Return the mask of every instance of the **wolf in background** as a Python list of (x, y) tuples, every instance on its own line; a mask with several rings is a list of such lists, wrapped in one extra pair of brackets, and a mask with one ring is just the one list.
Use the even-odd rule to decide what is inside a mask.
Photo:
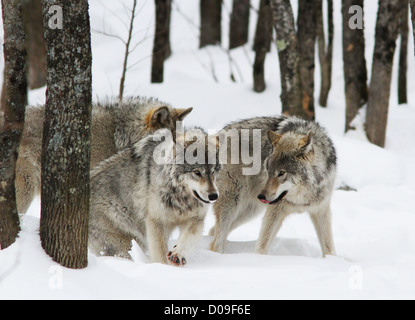
[[(91, 169), (97, 164), (113, 155), (117, 152), (133, 145), (146, 135), (152, 133), (161, 128), (166, 128), (174, 132), (176, 128), (176, 121), (182, 121), (193, 109), (174, 109), (171, 105), (153, 98), (135, 97), (125, 99), (121, 102), (117, 100), (109, 100), (94, 104), (92, 110), (91, 164)], [(16, 167), (16, 192), (18, 213), (26, 213), (35, 196), (40, 193), (42, 139), (45, 107), (27, 107), (25, 124)]]
[[(204, 219), (210, 204), (215, 202), (219, 197), (216, 185), (216, 177), (221, 168), (218, 160), (217, 141), (210, 141), (205, 132), (199, 129), (186, 131), (186, 136), (180, 136), (175, 140), (168, 138), (170, 132), (164, 129), (146, 137), (132, 147), (118, 153), (95, 167), (91, 174), (91, 196), (89, 238), (89, 248), (96, 255), (116, 256), (130, 259), (131, 240), (135, 240), (142, 248), (149, 250), (152, 262), (169, 263), (176, 265), (184, 265), (188, 255), (195, 246), (203, 231)], [(170, 252), (168, 248), (168, 238), (176, 226), (180, 228), (181, 233), (176, 246)], [(161, 145), (164, 152), (159, 152)], [(165, 142), (160, 142), (164, 136)], [(188, 140), (189, 135), (194, 138)]]
[(236, 129), (239, 133), (243, 130), (250, 130), (252, 139), (250, 139), (250, 150), (254, 150), (252, 132), (256, 129), (261, 129), (261, 149), (262, 169), (260, 174), (254, 175), (243, 175), (244, 165), (224, 163), (223, 169), (218, 178), (219, 191), (221, 196), (214, 206), (214, 211), (216, 218), (216, 224), (210, 233), (214, 238), (211, 244), (211, 250), (224, 253), (226, 240), (231, 231), (266, 210), (256, 249), (257, 253), (266, 254), (270, 244), (280, 229), (285, 218), (292, 213), (309, 212), (321, 245), (323, 256), (335, 254), (332, 232), (330, 203), (336, 174), (336, 153), (332, 142), (324, 129), (314, 122), (309, 122), (292, 117), (281, 116), (276, 118), (270, 117), (255, 118), (232, 123), (224, 128), (223, 132)]

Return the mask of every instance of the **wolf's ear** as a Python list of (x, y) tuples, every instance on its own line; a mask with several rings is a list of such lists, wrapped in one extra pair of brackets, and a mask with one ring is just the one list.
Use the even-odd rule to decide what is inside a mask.
[(175, 112), (177, 116), (177, 118), (179, 121), (183, 121), (185, 117), (191, 113), (193, 109), (194, 108), (188, 108), (186, 109), (174, 109)]
[(169, 125), (169, 121), (170, 114), (169, 110), (167, 106), (163, 106), (152, 110), (149, 112), (146, 118), (147, 127), (150, 128), (156, 129), (163, 128), (167, 128)]
[(303, 154), (307, 154), (311, 151), (313, 142), (313, 134), (311, 131), (310, 133), (299, 140), (298, 146), (300, 150), (301, 150)]
[(273, 146), (275, 146), (280, 140), (282, 136), (282, 135), (279, 134), (273, 131), (269, 130), (267, 134), (268, 134), (268, 137)]

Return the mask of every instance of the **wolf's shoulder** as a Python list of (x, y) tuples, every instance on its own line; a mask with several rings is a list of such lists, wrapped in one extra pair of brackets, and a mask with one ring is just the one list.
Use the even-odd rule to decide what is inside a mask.
[(98, 112), (102, 111), (106, 111), (113, 112), (117, 114), (124, 113), (130, 116), (134, 114), (143, 112), (145, 113), (149, 110), (162, 106), (169, 106), (171, 105), (158, 99), (153, 97), (137, 96), (133, 97), (127, 97), (121, 101), (116, 98), (108, 97), (94, 103), (93, 107), (93, 111)]
[(277, 131), (281, 122), (287, 118), (284, 116), (280, 115), (273, 117), (256, 117), (247, 119), (239, 120), (231, 122), (224, 127), (223, 130), (227, 130), (236, 129), (238, 130), (243, 129), (253, 129), (268, 130)]

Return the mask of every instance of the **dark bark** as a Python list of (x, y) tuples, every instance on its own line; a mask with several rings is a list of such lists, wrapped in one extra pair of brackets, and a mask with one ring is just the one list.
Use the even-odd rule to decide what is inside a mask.
[(334, 28), (333, 13), (333, 0), (327, 0), (328, 4), (327, 23), (328, 21), (328, 42), (326, 47), (324, 24), (322, 0), (317, 0), (318, 4), (317, 15), (317, 34), (318, 44), (319, 58), (321, 69), (321, 87), (319, 99), (319, 103), (321, 107), (326, 107), (329, 93), (331, 88), (332, 80), (332, 71), (333, 49)]
[(264, 69), (265, 61), (267, 53), (270, 51), (270, 46), (271, 44), (273, 31), (272, 26), (272, 14), (269, 0), (261, 0), (256, 32), (254, 44), (254, 50), (256, 54), (255, 59), (253, 70), (254, 86), (254, 92), (263, 92), (266, 88)]
[(270, 0), (273, 16), (273, 25), (276, 31), (277, 37), (276, 41), (279, 57), (282, 91), (281, 95), (282, 109), (284, 114), (295, 116), (306, 119), (310, 119), (314, 116), (302, 108), (302, 94), (300, 72), (300, 60), (299, 45), (295, 25), (292, 8), (289, 0)]
[(127, 41), (125, 44), (126, 45), (124, 59), (123, 65), (122, 74), (120, 82), (119, 96), (119, 100), (123, 100), (124, 91), (125, 87), (125, 83), (126, 75), (127, 71), (128, 59), (130, 52), (130, 46), (131, 44), (133, 31), (134, 27), (135, 13), (137, 5), (137, 0), (134, 0), (133, 5), (131, 12), (131, 16), (129, 29), (129, 33)]
[(250, 0), (233, 0), (233, 7), (231, 16), (230, 27), (230, 43), (229, 48), (232, 49), (245, 45), (248, 41), (249, 33), (250, 6)]
[(156, 8), (156, 27), (154, 43), (153, 50), (152, 67), (152, 71), (151, 78), (152, 83), (162, 83), (164, 80), (164, 63), (167, 58), (170, 54), (170, 42), (169, 38), (170, 30), (169, 32), (170, 27), (169, 23), (170, 19), (171, 4), (171, 0), (155, 0)]
[(24, 125), (25, 108), (27, 103), (27, 78), (25, 39), (23, 21), (22, 4), (21, 0), (6, 1), (2, 0), (2, 7), (4, 30), (4, 56), (5, 60), (4, 79), (4, 83), (2, 95), (2, 102), (0, 108), (0, 145), (1, 149), (0, 156), (0, 250), (6, 248), (14, 243), (20, 229), (19, 220), (16, 204), (15, 185), (15, 171), (20, 141)]
[(356, 5), (363, 9), (364, 0), (343, 0), (342, 4), (343, 26), (343, 53), (344, 69), (345, 85), (346, 107), (346, 121), (345, 130), (346, 132), (352, 129), (351, 123), (356, 116), (360, 108), (367, 103), (368, 97), (368, 84), (367, 67), (365, 55), (365, 45), (364, 28), (351, 28), (349, 22), (353, 15), (353, 13), (349, 13), (349, 7)]
[(44, 37), (44, 32), (41, 0), (30, 0), (26, 1), (23, 1), (23, 13), (26, 38), (27, 61), (28, 69), (28, 84), (30, 89), (35, 89), (40, 88), (46, 85), (46, 76), (47, 72), (46, 61), (46, 47)]
[(411, 9), (411, 15), (412, 27), (414, 43), (415, 45), (415, 0), (409, 0)]
[(201, 16), (200, 39), (200, 49), (208, 45), (215, 45), (221, 43), (221, 29), (222, 7), (222, 0), (201, 0)]
[(405, 104), (408, 102), (407, 93), (407, 75), (408, 43), (409, 25), (408, 17), (409, 5), (408, 0), (400, 0), (401, 4), (400, 5), (401, 10), (400, 14), (400, 48), (399, 67), (398, 90), (398, 104)]
[(300, 71), (302, 87), (302, 106), (311, 121), (315, 116), (314, 97), (314, 88), (315, 56), (317, 21), (318, 0), (299, 0), (298, 19), (298, 38), (300, 51)]
[(173, 0), (169, 0), (167, 4), (168, 8), (167, 9), (168, 14), (167, 18), (165, 22), (165, 28), (167, 31), (167, 37), (166, 35), (167, 41), (167, 48), (165, 51), (166, 57), (165, 55), (165, 60), (166, 60), (170, 57), (172, 53), (170, 35), (171, 26), (171, 22), (172, 4)]
[(393, 62), (394, 55), (396, 47), (396, 41), (399, 31), (399, 1), (393, 0), (380, 0), (379, 5), (379, 9), (376, 28), (376, 37), (372, 70), (372, 77), (369, 92), (369, 96), (366, 117), (366, 133), (369, 141), (381, 147), (385, 146), (388, 113)]
[[(90, 139), (92, 92), (91, 85), (92, 81), (91, 66), (92, 60), (90, 26), (87, 0), (70, 1), (66, 0), (44, 0), (44, 16), (48, 71), (47, 82), (48, 87), (46, 101), (44, 133), (43, 131), (41, 210), (40, 233), (42, 246), (53, 259), (65, 267), (74, 268), (82, 268), (87, 266), (87, 252), (90, 190), (89, 185)], [(63, 16), (63, 29), (53, 29), (48, 27), (48, 20), (52, 17), (48, 12), (51, 5), (57, 5), (62, 8)]]

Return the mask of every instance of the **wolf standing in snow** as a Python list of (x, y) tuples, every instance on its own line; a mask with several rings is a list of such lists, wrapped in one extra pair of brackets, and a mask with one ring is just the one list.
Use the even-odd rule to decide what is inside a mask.
[[(223, 133), (235, 128), (240, 134), (244, 130), (260, 129), (261, 135), (257, 142), (261, 144), (261, 157), (262, 173), (255, 175), (243, 175), (244, 165), (225, 164), (223, 169), (218, 179), (219, 191), (222, 197), (213, 205), (216, 218), (216, 224), (210, 233), (215, 235), (211, 246), (211, 250), (224, 253), (225, 241), (232, 230), (259, 214), (262, 210), (266, 209), (256, 249), (257, 253), (266, 254), (270, 244), (280, 229), (285, 218), (292, 213), (309, 212), (322, 248), (323, 256), (335, 254), (332, 232), (330, 203), (336, 174), (336, 153), (332, 142), (323, 128), (316, 123), (306, 121), (291, 117), (282, 116), (276, 118), (268, 117), (251, 119), (233, 123), (224, 128)], [(250, 150), (253, 150), (254, 139), (250, 139)]]
[[(146, 135), (162, 128), (166, 128), (175, 131), (177, 121), (182, 121), (193, 109), (174, 109), (171, 105), (157, 100), (137, 97), (126, 99), (121, 102), (117, 100), (95, 104), (92, 109), (91, 168), (121, 150), (130, 147)], [(17, 204), (19, 213), (26, 213), (33, 199), (40, 191), (42, 140), (45, 106), (28, 108), (26, 112), (26, 120), (20, 148), (19, 156), (17, 161), (16, 180)]]
[[(130, 258), (131, 241), (135, 240), (141, 247), (149, 249), (151, 261), (161, 263), (171, 263), (175, 265), (184, 265), (187, 257), (196, 244), (203, 231), (204, 219), (210, 204), (215, 202), (219, 196), (215, 181), (221, 167), (218, 161), (217, 140), (210, 139), (201, 129), (193, 129), (178, 137), (174, 142), (168, 130), (161, 130), (143, 139), (132, 147), (120, 152), (97, 166), (91, 173), (91, 205), (89, 239), (89, 247), (94, 254)], [(175, 227), (179, 227), (181, 232), (177, 245), (169, 252), (168, 247), (168, 238)], [(164, 138), (164, 142), (160, 142)]]

